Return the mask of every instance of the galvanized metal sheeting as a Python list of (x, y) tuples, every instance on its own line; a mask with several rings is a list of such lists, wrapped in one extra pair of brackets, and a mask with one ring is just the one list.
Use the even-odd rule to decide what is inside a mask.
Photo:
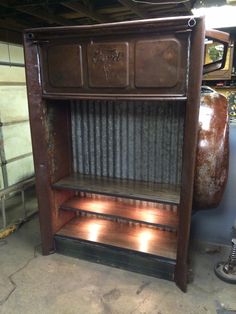
[(73, 140), (74, 170), (81, 173), (121, 178), (176, 184), (180, 183), (182, 160), (183, 128), (185, 111), (183, 102), (151, 101), (127, 101), (81, 100), (72, 102), (72, 130)]

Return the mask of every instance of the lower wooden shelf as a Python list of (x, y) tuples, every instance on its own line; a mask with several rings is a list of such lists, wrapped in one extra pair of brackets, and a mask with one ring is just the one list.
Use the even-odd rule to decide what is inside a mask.
[(82, 196), (74, 197), (63, 203), (60, 208), (63, 210), (75, 211), (84, 213), (86, 215), (98, 215), (102, 217), (105, 217), (117, 219), (122, 219), (127, 222), (132, 222), (155, 226), (161, 228), (169, 230), (176, 231), (178, 226), (178, 220), (177, 205), (164, 204), (147, 202), (139, 202), (131, 200), (130, 201), (117, 199), (96, 195), (90, 195), (90, 197), (87, 196), (83, 197)]
[(85, 217), (79, 217), (74, 218), (62, 227), (56, 234), (56, 236), (66, 237), (72, 239), (86, 242), (98, 246), (100, 245), (137, 252), (143, 253), (154, 256), (174, 260), (176, 259), (177, 235), (175, 232), (163, 231), (153, 228), (142, 226), (135, 226), (99, 218)]
[(163, 231), (154, 228), (135, 226), (99, 218), (79, 217), (75, 217), (55, 234), (54, 239), (56, 252), (67, 255), (110, 266), (144, 274), (173, 281), (175, 276), (177, 235), (173, 232)]

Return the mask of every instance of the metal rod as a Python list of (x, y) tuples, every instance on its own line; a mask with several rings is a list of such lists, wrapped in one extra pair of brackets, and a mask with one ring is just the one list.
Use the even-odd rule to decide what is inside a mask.
[(15, 67), (25, 67), (25, 65), (21, 63), (14, 62), (10, 62), (0, 61), (0, 66), (8, 66), (12, 67), (10, 66)]
[(2, 171), (3, 182), (4, 188), (8, 187), (8, 177), (6, 165), (6, 159), (4, 147), (3, 142), (4, 144), (2, 128), (0, 128), (0, 160)]
[(3, 225), (3, 229), (6, 228), (6, 219), (5, 204), (5, 196), (2, 196), (1, 199), (1, 209), (2, 213)]
[(14, 162), (21, 159), (28, 157), (32, 155), (32, 152), (24, 154), (23, 154), (13, 158), (6, 160), (2, 161), (0, 164), (1, 167), (3, 167), (12, 162)]
[(13, 192), (16, 192), (34, 185), (35, 181), (35, 180), (34, 176), (29, 178), (25, 180), (24, 180), (12, 185), (11, 186), (0, 190), (0, 198), (2, 198), (2, 196), (7, 195)]
[(14, 81), (16, 82), (0, 82), (0, 86), (26, 86), (26, 82), (20, 82)]
[(24, 218), (26, 218), (27, 212), (25, 200), (25, 196), (24, 191), (35, 184), (35, 178), (33, 177), (31, 177), (23, 181), (17, 183), (11, 186), (1, 190), (0, 191), (1, 208), (3, 223), (3, 229), (6, 228), (7, 224), (6, 211), (5, 200), (6, 202), (6, 196), (13, 192), (17, 192), (20, 191), (21, 193), (22, 202), (24, 214)]
[(22, 190), (21, 191), (22, 204), (23, 208), (23, 216), (24, 214), (23, 218), (25, 219), (27, 215), (26, 210), (25, 198), (25, 194), (24, 191), (25, 193), (24, 189)]
[(0, 122), (0, 127), (12, 125), (16, 124), (29, 122), (29, 119), (21, 119), (23, 120), (19, 120), (4, 122)]

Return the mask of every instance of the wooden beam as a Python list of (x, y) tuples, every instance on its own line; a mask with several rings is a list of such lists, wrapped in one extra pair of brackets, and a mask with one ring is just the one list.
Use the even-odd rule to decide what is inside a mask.
[(26, 7), (20, 6), (19, 8), (17, 7), (15, 8), (16, 10), (26, 14), (28, 14), (42, 20), (44, 20), (50, 23), (54, 23), (60, 25), (72, 25), (71, 21), (69, 21), (59, 16), (54, 15), (54, 14), (49, 12), (45, 10), (43, 10), (38, 7)]
[(142, 18), (148, 18), (149, 16), (149, 15), (146, 10), (142, 9), (138, 7), (137, 3), (136, 3), (131, 0), (118, 0), (123, 6), (127, 7), (138, 16)]
[(102, 23), (109, 22), (101, 15), (81, 4), (76, 2), (61, 2), (60, 4), (76, 12), (81, 13), (87, 17), (88, 17), (93, 20), (97, 22)]
[(163, 7), (160, 9), (156, 7), (151, 11), (149, 12), (150, 16), (150, 17), (155, 18), (166, 17), (170, 16), (185, 15), (189, 14), (186, 9), (182, 6), (174, 7)]
[(7, 18), (1, 19), (0, 20), (0, 28), (2, 29), (15, 31), (20, 32), (24, 30), (25, 28), (29, 27), (29, 24), (27, 23), (22, 23), (19, 21), (15, 20), (11, 18), (5, 17)]
[(27, 14), (33, 16), (37, 18), (48, 22), (49, 23), (54, 23), (60, 25), (71, 25), (73, 24), (69, 21), (61, 17), (57, 16), (56, 15), (45, 10), (43, 10), (39, 7), (32, 7), (20, 5), (21, 6), (11, 6), (9, 5), (7, 0), (1, 0), (0, 2), (0, 6), (19, 12)]
[(186, 13), (191, 13), (192, 4), (191, 1), (186, 2), (182, 3), (183, 7), (186, 9)]
[(19, 31), (8, 30), (10, 29), (5, 29), (1, 28), (2, 25), (0, 25), (0, 37), (0, 41), (11, 43), (13, 43), (22, 44), (23, 40), (23, 38), (22, 33), (18, 30)]

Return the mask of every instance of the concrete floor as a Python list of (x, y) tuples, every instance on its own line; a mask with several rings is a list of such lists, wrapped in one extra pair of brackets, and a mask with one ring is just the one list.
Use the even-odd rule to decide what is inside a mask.
[[(38, 219), (36, 215), (31, 221), (24, 224), (20, 229), (5, 240), (0, 240), (0, 313), (35, 314), (45, 314), (49, 313), (68, 314), (74, 313), (79, 314), (95, 314), (102, 313), (106, 314), (147, 313), (163, 314), (182, 313), (190, 314), (211, 313), (236, 313), (236, 285), (227, 284), (216, 278), (213, 272), (214, 262), (225, 259), (223, 251), (217, 252), (195, 249), (191, 255), (195, 277), (193, 283), (189, 284), (187, 294), (183, 293), (171, 282), (92, 263), (56, 254), (48, 256), (42, 256), (40, 250), (40, 240)], [(235, 311), (225, 311), (230, 309)]]

